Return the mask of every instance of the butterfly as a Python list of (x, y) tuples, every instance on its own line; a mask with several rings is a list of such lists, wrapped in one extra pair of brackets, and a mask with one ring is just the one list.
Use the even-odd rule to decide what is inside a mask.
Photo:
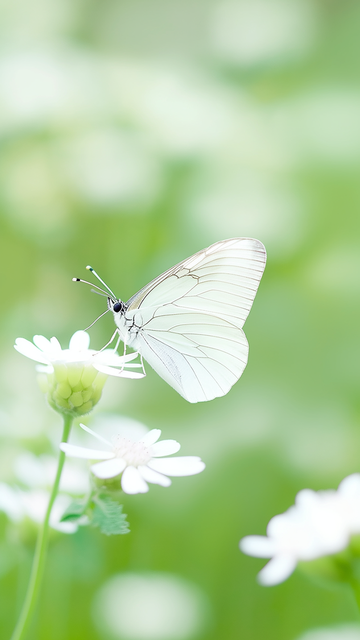
[[(108, 344), (118, 335), (118, 345), (120, 340), (138, 352), (163, 379), (188, 401), (192, 403), (211, 400), (226, 394), (243, 373), (248, 359), (248, 343), (242, 328), (252, 306), (266, 263), (266, 249), (260, 241), (250, 238), (233, 238), (218, 242), (184, 260), (157, 277), (135, 294), (125, 303), (115, 295), (91, 267), (87, 267), (106, 288), (107, 292), (97, 287), (107, 298), (108, 311), (112, 311), (117, 330)], [(77, 278), (73, 280), (85, 282)]]

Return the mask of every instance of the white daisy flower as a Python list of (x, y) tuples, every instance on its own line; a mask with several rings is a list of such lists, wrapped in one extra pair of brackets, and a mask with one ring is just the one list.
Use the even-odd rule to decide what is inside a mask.
[(119, 436), (114, 437), (113, 444), (97, 434), (81, 423), (82, 428), (107, 445), (108, 450), (98, 450), (86, 448), (65, 443), (60, 443), (60, 448), (69, 456), (101, 461), (91, 466), (91, 470), (95, 476), (101, 479), (110, 479), (122, 474), (121, 481), (122, 490), (129, 494), (146, 493), (149, 489), (147, 482), (157, 484), (166, 487), (172, 483), (168, 476), (187, 476), (200, 473), (206, 467), (200, 458), (195, 456), (188, 456), (172, 458), (164, 457), (179, 452), (180, 444), (174, 440), (166, 440), (157, 442), (162, 432), (158, 429), (153, 429), (140, 439), (135, 441)]
[(16, 351), (41, 364), (36, 368), (40, 372), (39, 383), (42, 390), (46, 395), (50, 405), (56, 410), (62, 413), (67, 413), (75, 416), (89, 413), (100, 398), (107, 377), (106, 373), (96, 370), (96, 364), (120, 367), (117, 373), (118, 376), (130, 378), (141, 378), (145, 374), (132, 371), (126, 371), (123, 367), (140, 367), (141, 365), (128, 364), (137, 357), (137, 352), (124, 356), (120, 356), (111, 349), (99, 352), (89, 349), (90, 337), (85, 331), (77, 331), (70, 340), (69, 349), (62, 349), (58, 340), (54, 337), (49, 340), (43, 336), (35, 335), (32, 343), (24, 338), (17, 338), (14, 344)]
[(258, 574), (259, 583), (265, 586), (278, 584), (287, 579), (295, 569), (298, 561), (310, 561), (320, 557), (338, 553), (346, 548), (349, 544), (351, 535), (360, 534), (360, 474), (353, 474), (344, 479), (340, 484), (337, 491), (331, 490), (317, 492), (307, 489), (301, 491), (297, 494), (294, 505), (285, 512), (272, 518), (267, 526), (267, 536), (246, 536), (240, 542), (240, 549), (245, 553), (256, 557), (271, 558), (270, 562)]

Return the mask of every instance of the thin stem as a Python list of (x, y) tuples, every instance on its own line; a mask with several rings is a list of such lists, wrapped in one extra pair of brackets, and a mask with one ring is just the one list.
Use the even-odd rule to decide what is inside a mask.
[[(60, 451), (56, 476), (50, 497), (44, 521), (38, 535), (33, 563), (27, 592), (21, 613), (18, 622), (10, 640), (24, 640), (36, 603), (43, 575), (47, 549), (49, 522), (51, 512), (59, 487), (61, 475), (65, 460), (65, 453)], [(67, 442), (70, 432), (72, 424), (72, 417), (64, 415), (64, 424), (62, 438), (61, 442)]]
[(359, 609), (360, 612), (360, 585), (358, 581), (354, 578), (353, 577), (350, 581), (350, 584), (352, 588), (353, 594), (354, 594), (358, 609)]

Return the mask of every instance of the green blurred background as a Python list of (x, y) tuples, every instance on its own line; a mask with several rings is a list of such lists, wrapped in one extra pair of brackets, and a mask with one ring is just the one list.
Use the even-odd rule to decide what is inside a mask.
[[(294, 640), (310, 628), (359, 620), (352, 593), (312, 583), (298, 572), (279, 587), (263, 588), (256, 584), (256, 574), (265, 562), (241, 555), (237, 541), (246, 534), (264, 534), (270, 517), (289, 508), (300, 488), (334, 488), (344, 476), (360, 469), (359, 399), (360, 253), (360, 3), (352, 0), (43, 0), (0, 2), (0, 257), (1, 264), (0, 481), (20, 485), (13, 466), (25, 448), (38, 455), (56, 453), (62, 422), (46, 405), (36, 383), (33, 364), (12, 350), (16, 336), (56, 335), (64, 347), (75, 330), (88, 326), (105, 306), (87, 287), (70, 282), (73, 276), (86, 277), (89, 262), (124, 301), (163, 270), (213, 242), (237, 235), (262, 239), (268, 251), (267, 268), (245, 330), (250, 344), (249, 363), (239, 383), (224, 397), (205, 404), (189, 405), (147, 366), (147, 377), (142, 381), (109, 380), (90, 426), (107, 414), (131, 417), (180, 441), (182, 455), (200, 455), (208, 465), (203, 475), (174, 480), (171, 489), (152, 486), (148, 495), (125, 496), (124, 503), (132, 531), (128, 536), (108, 538), (89, 528), (70, 536), (53, 531), (41, 602), (29, 636), (38, 640), (101, 640), (151, 638), (155, 640)], [(195, 606), (194, 625), (186, 631), (171, 613), (178, 597), (169, 595), (170, 626), (166, 632), (114, 631), (102, 602), (109, 602), (103, 590), (123, 573), (129, 576), (167, 576), (182, 586)], [(19, 526), (0, 513), (0, 637), (8, 639), (24, 595), (37, 531), (29, 519)], [(92, 347), (101, 348), (113, 332), (113, 318), (106, 316), (90, 330)], [(141, 616), (144, 606), (139, 595), (134, 616)]]

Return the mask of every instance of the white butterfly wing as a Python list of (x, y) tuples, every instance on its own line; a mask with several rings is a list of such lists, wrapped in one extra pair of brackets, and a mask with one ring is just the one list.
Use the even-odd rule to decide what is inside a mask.
[(257, 240), (246, 238), (236, 238), (219, 242), (181, 262), (151, 282), (128, 301), (127, 318), (133, 318), (136, 325), (141, 328), (133, 346), (138, 350), (157, 373), (186, 399), (190, 402), (206, 401), (226, 394), (241, 375), (246, 365), (248, 356), (248, 344), (242, 328), (252, 306), (266, 263), (265, 247)]

